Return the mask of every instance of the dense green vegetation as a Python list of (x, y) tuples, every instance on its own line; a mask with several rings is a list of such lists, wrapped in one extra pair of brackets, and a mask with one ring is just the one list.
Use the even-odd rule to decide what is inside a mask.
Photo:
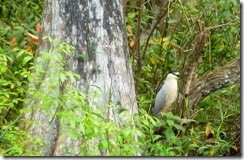
[[(179, 49), (188, 49), (193, 43), (198, 20), (204, 21), (206, 26), (209, 30), (207, 43), (204, 48), (202, 60), (197, 69), (198, 76), (224, 65), (234, 57), (239, 56), (240, 48), (240, 22), (239, 0), (213, 0), (209, 1), (201, 0), (186, 3), (181, 1), (171, 1), (170, 6), (156, 1), (148, 1), (141, 4), (135, 0), (128, 2), (126, 9), (126, 22), (128, 41), (131, 57), (131, 62), (135, 77), (138, 103), (140, 110), (139, 115), (135, 115), (133, 122), (129, 121), (122, 126), (95, 113), (87, 107), (85, 102), (86, 96), (78, 90), (74, 89), (56, 100), (48, 101), (51, 96), (41, 92), (36, 88), (27, 88), (27, 84), (36, 77), (43, 75), (43, 68), (39, 65), (33, 63), (36, 49), (35, 41), (29, 34), (38, 35), (38, 29), (37, 24), (41, 22), (41, 16), (43, 1), (31, 0), (5, 0), (0, 3), (0, 101), (0, 155), (7, 156), (28, 156), (41, 154), (27, 149), (27, 144), (42, 145), (42, 141), (32, 137), (25, 131), (19, 128), (21, 122), (19, 120), (24, 110), (24, 100), (27, 95), (39, 98), (46, 99), (46, 110), (54, 102), (66, 107), (57, 115), (62, 119), (61, 123), (65, 124), (71, 137), (86, 136), (85, 142), (81, 147), (84, 152), (80, 155), (97, 155), (90, 150), (86, 150), (86, 144), (95, 137), (103, 139), (97, 147), (108, 150), (109, 155), (118, 155), (122, 156), (131, 155), (158, 156), (226, 156), (240, 155), (240, 84), (235, 84), (211, 94), (202, 101), (195, 109), (199, 113), (192, 119), (183, 119), (169, 112), (160, 120), (152, 117), (151, 108), (157, 87), (168, 71), (172, 68), (177, 68), (180, 72), (185, 58), (178, 53)], [(65, 81), (66, 79), (73, 80), (79, 76), (73, 73), (69, 73), (61, 69), (60, 73), (52, 76), (58, 76)], [(64, 43), (62, 46), (58, 46), (60, 51), (65, 51), (68, 55), (72, 47)], [(85, 117), (72, 116), (78, 111), (84, 113)], [(155, 27), (154, 32), (150, 34), (153, 26), (158, 19), (160, 20)], [(36, 61), (44, 61), (51, 59), (47, 56)], [(56, 60), (63, 62), (62, 56), (58, 55)], [(177, 122), (185, 120), (185, 126)], [(123, 117), (126, 111), (122, 111), (120, 116)], [(67, 101), (72, 96), (73, 102)], [(80, 130), (73, 126), (80, 125)], [(138, 141), (133, 140), (136, 134)], [(140, 37), (140, 42), (136, 41)], [(34, 68), (35, 72), (31, 72)]]

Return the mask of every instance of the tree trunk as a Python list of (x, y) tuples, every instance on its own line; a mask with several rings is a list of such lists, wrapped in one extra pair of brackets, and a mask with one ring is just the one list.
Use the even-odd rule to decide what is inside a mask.
[[(129, 117), (119, 118), (116, 109), (122, 107), (128, 110), (131, 115), (138, 112), (136, 101), (134, 83), (131, 67), (129, 61), (129, 56), (127, 44), (127, 39), (125, 33), (125, 28), (122, 5), (120, 0), (102, 0), (104, 1), (94, 0), (81, 1), (73, 0), (46, 0), (43, 13), (42, 31), (41, 32), (38, 53), (39, 56), (42, 56), (41, 51), (50, 50), (50, 44), (41, 39), (44, 36), (49, 36), (62, 42), (67, 42), (76, 48), (70, 57), (66, 57), (67, 63), (67, 70), (75, 72), (80, 75), (80, 79), (75, 82), (74, 86), (88, 95), (87, 103), (95, 112), (99, 112), (99, 108), (104, 107), (106, 113), (104, 117), (111, 119), (120, 124), (128, 120)], [(69, 155), (65, 149), (66, 148), (72, 149), (72, 155), (79, 155), (79, 148), (82, 143), (82, 139), (72, 139), (63, 135), (61, 138), (60, 133), (65, 132), (65, 126), (61, 126), (59, 120), (55, 115), (59, 106), (53, 105), (49, 112), (37, 108), (41, 108), (42, 100), (37, 100), (33, 101), (32, 97), (28, 97), (27, 102), (28, 106), (25, 108), (31, 108), (35, 107), (29, 114), (25, 114), (25, 119), (28, 120), (40, 122), (29, 125), (28, 132), (32, 135), (44, 140), (45, 144), (43, 147), (38, 147), (36, 150), (41, 152), (41, 154), (46, 156), (53, 155)], [(41, 89), (45, 90), (50, 82), (51, 76), (60, 69), (59, 67), (53, 68), (48, 67), (46, 71), (47, 75), (43, 81)], [(48, 93), (53, 95), (58, 98), (57, 94), (67, 91), (64, 86), (60, 85)], [(99, 141), (95, 140), (89, 146), (96, 146)], [(88, 97), (94, 93), (99, 93), (98, 97)], [(94, 155), (101, 155), (102, 153), (97, 150)], [(113, 107), (107, 107), (108, 103), (113, 104)], [(48, 63), (55, 63), (54, 59)]]

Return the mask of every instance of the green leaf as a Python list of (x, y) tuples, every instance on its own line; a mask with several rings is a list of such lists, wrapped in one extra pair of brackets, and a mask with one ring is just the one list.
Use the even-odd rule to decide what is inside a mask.
[(140, 137), (144, 136), (143, 135), (143, 131), (142, 133), (139, 129), (135, 128), (135, 134)]
[(80, 125), (80, 129), (83, 134), (85, 134), (85, 128), (83, 124), (81, 122)]
[(34, 57), (31, 56), (26, 56), (23, 60), (22, 65), (24, 65), (28, 62)]
[(101, 140), (99, 144), (98, 145), (98, 149), (100, 150), (108, 148), (108, 141), (106, 140)]
[(62, 83), (66, 80), (66, 76), (62, 73), (60, 73), (59, 76), (60, 80)]
[(7, 35), (7, 33), (10, 29), (10, 27), (5, 27), (7, 28), (2, 29), (1, 34), (1, 36), (4, 36), (6, 33)]
[(221, 121), (224, 121), (224, 117), (222, 109), (220, 107), (219, 111), (220, 109), (220, 113)]
[(71, 129), (74, 129), (75, 127), (75, 121), (72, 121), (71, 119), (70, 124)]
[(148, 127), (149, 125), (149, 121), (145, 119), (142, 119), (141, 121), (143, 125), (144, 123), (144, 126)]
[(125, 137), (128, 137), (130, 135), (131, 131), (132, 130), (126, 129), (128, 130), (124, 130), (123, 133)]
[(25, 55), (23, 54), (27, 51), (23, 50), (21, 50), (17, 53), (16, 58), (18, 58), (23, 55)]
[(167, 119), (167, 123), (169, 126), (173, 126), (174, 125), (174, 121), (169, 119)]
[(176, 23), (178, 21), (174, 19), (170, 19), (166, 22), (169, 24)]
[(166, 113), (167, 120), (168, 119), (172, 119), (170, 120), (178, 121), (182, 119), (178, 116), (175, 116), (171, 113), (173, 112), (170, 112)]
[(60, 119), (60, 124), (63, 125), (64, 125), (67, 119), (65, 118), (67, 117), (62, 116)]
[(184, 132), (185, 130), (186, 129), (182, 127), (182, 126), (175, 123), (173, 125), (175, 128)]
[(197, 148), (200, 147), (196, 144), (190, 144), (189, 147)]
[(209, 149), (209, 147), (205, 146), (201, 146), (197, 151), (201, 154), (202, 153), (207, 149)]
[(154, 136), (153, 137), (153, 142), (154, 142), (163, 136), (159, 135), (156, 135)]
[(236, 0), (231, 0), (231, 1), (235, 7), (236, 6), (238, 5), (238, 1)]
[(166, 137), (169, 142), (170, 143), (174, 143), (172, 142), (175, 137), (175, 135), (172, 129), (171, 128), (167, 128), (165, 132)]

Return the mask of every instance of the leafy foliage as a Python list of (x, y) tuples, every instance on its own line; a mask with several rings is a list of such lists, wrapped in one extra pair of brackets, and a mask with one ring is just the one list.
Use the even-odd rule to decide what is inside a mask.
[[(137, 90), (137, 97), (140, 108), (146, 110), (148, 114), (151, 114), (151, 108), (154, 103), (155, 93), (158, 87), (170, 69), (176, 69), (183, 72), (184, 65), (187, 61), (187, 56), (192, 50), (192, 46), (196, 45), (196, 33), (199, 21), (204, 21), (208, 32), (207, 39), (200, 62), (197, 67), (197, 77), (201, 77), (204, 74), (224, 65), (235, 57), (239, 56), (240, 50), (240, 31), (239, 2), (234, 0), (232, 1), (204, 1), (161, 1), (148, 1), (140, 6), (138, 1), (128, 2), (130, 9), (126, 16), (128, 40)], [(241, 93), (238, 84), (231, 87), (224, 89), (212, 94), (203, 101), (195, 110), (197, 114), (195, 120), (199, 123), (194, 123), (187, 127), (184, 136), (180, 135), (182, 139), (186, 136), (190, 141), (179, 155), (234, 155), (239, 154), (239, 144), (237, 139), (240, 140), (239, 129), (240, 118), (235, 122), (230, 135), (226, 133), (233, 122), (230, 118), (225, 119), (229, 114), (238, 117), (240, 114), (240, 98), (239, 93), (236, 97), (236, 92)], [(205, 132), (210, 125), (213, 132), (206, 136)], [(140, 53), (136, 48), (137, 41), (140, 41)], [(162, 150), (161, 154), (151, 154), (154, 155), (166, 155)], [(140, 19), (140, 12), (142, 15), (142, 22), (138, 23)], [(160, 147), (156, 144), (154, 149)], [(180, 86), (185, 85), (181, 81)], [(184, 141), (178, 140), (178, 144)], [(225, 93), (229, 94), (227, 99)], [(140, 35), (137, 34), (140, 28)], [(170, 155), (177, 155), (175, 152)], [(219, 122), (220, 118), (223, 121)], [(156, 136), (163, 136), (161, 134)]]
[(28, 78), (30, 74), (30, 68), (32, 64), (34, 57), (34, 51), (37, 47), (28, 40), (27, 32), (30, 32), (34, 34), (38, 34), (34, 29), (34, 27), (40, 20), (42, 2), (36, 1), (8, 0), (10, 1), (1, 1), (0, 10), (1, 19), (0, 24), (0, 63), (1, 67), (0, 72), (0, 125), (1, 129), (0, 134), (0, 142), (1, 140), (0, 153), (2, 155), (21, 155), (28, 152), (28, 155), (35, 155), (35, 153), (26, 151), (24, 149), (28, 141), (32, 141), (32, 137), (28, 137), (27, 133), (20, 130), (18, 126), (20, 115), (20, 110), (21, 110), (26, 92), (26, 86), (28, 83)]

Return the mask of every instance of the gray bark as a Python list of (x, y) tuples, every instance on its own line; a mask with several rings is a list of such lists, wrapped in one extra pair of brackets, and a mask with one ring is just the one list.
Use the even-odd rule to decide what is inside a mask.
[(205, 97), (214, 92), (221, 89), (229, 86), (236, 83), (240, 82), (240, 57), (236, 57), (227, 64), (213, 71), (198, 78), (191, 86), (191, 88), (189, 92), (189, 97), (190, 101), (189, 108), (192, 109), (198, 105)]
[[(90, 95), (95, 92), (100, 94), (97, 98), (92, 97), (88, 98), (88, 105), (93, 108), (95, 112), (98, 112), (100, 107), (105, 107), (106, 117), (115, 121), (120, 124), (127, 120), (128, 116), (119, 120), (116, 110), (119, 106), (128, 110), (131, 115), (138, 112), (135, 95), (134, 81), (131, 67), (129, 61), (129, 56), (127, 44), (127, 39), (125, 35), (125, 28), (122, 5), (120, 0), (105, 0), (101, 1), (97, 0), (82, 1), (72, 0), (46, 0), (43, 15), (42, 29), (40, 37), (39, 48), (38, 54), (41, 56), (41, 51), (50, 49), (50, 44), (40, 38), (46, 36), (47, 36), (67, 42), (75, 47), (76, 49), (71, 56), (67, 57), (67, 69), (76, 72), (82, 77), (75, 82), (74, 86), (79, 89), (84, 93)], [(55, 116), (58, 106), (54, 105), (49, 113), (34, 108), (29, 114), (25, 114), (25, 119), (34, 121), (34, 124), (29, 125), (28, 130), (32, 135), (44, 140), (45, 145), (36, 149), (46, 156), (53, 155), (63, 156), (68, 154), (64, 147), (71, 148), (73, 155), (79, 155), (79, 148), (82, 143), (82, 139), (72, 139), (64, 135), (61, 137), (60, 133), (65, 133), (65, 126), (60, 126), (60, 122)], [(42, 85), (43, 91), (49, 84), (51, 74), (57, 72), (58, 68), (47, 68), (47, 75)], [(26, 108), (30, 108), (34, 106), (41, 107), (42, 102), (37, 100), (33, 102), (32, 97), (27, 97), (28, 104)], [(61, 92), (66, 91), (60, 86), (52, 91), (54, 96)], [(97, 145), (97, 139), (93, 143), (86, 147)], [(114, 104), (114, 107), (106, 107), (108, 103)], [(82, 54), (84, 58), (79, 58), (78, 54)], [(102, 154), (97, 150), (96, 155)], [(51, 60), (50, 63), (56, 63)]]

